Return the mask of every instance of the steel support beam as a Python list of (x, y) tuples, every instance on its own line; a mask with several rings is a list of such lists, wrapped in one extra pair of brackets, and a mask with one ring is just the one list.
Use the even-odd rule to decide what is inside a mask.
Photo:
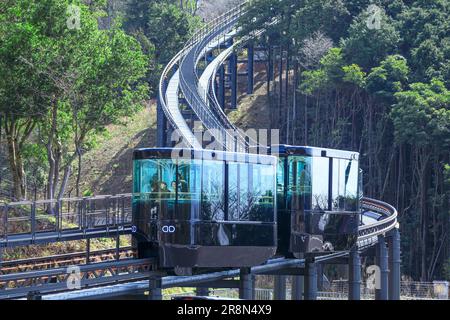
[(269, 46), (268, 51), (268, 73), (267, 77), (268, 81), (272, 81), (273, 79), (273, 74), (274, 70), (273, 65), (273, 48)]
[(380, 284), (379, 288), (376, 288), (375, 293), (375, 300), (388, 300), (388, 276), (389, 272), (388, 267), (388, 251), (386, 245), (385, 237), (381, 235), (378, 238), (378, 242), (376, 246), (376, 263), (380, 269)]
[(188, 283), (184, 283), (180, 285), (177, 286), (179, 287), (185, 287), (190, 288), (194, 287), (198, 289), (199, 288), (236, 288), (240, 289), (240, 281), (238, 280), (214, 280), (216, 281), (198, 283), (194, 281), (195, 282)]
[(323, 291), (323, 278), (324, 274), (323, 270), (324, 266), (322, 263), (317, 263), (317, 287), (318, 291)]
[(358, 249), (356, 246), (351, 249), (349, 259), (349, 273), (348, 277), (349, 281), (348, 286), (349, 290), (348, 299), (351, 300), (360, 300), (361, 296), (361, 260)]
[(86, 241), (86, 264), (89, 264), (90, 262), (90, 239), (89, 237)]
[(36, 291), (32, 291), (27, 294), (27, 300), (42, 300), (42, 294), (41, 296), (40, 292)]
[(293, 276), (292, 279), (292, 293), (291, 300), (303, 300), (304, 282), (304, 277), (302, 276)]
[(231, 109), (236, 109), (237, 107), (237, 55), (234, 51), (230, 56), (229, 67), (230, 67), (230, 71), (231, 95)]
[(149, 300), (162, 300), (162, 281), (161, 277), (159, 277), (151, 276), (149, 279), (149, 297), (148, 295)]
[(225, 69), (224, 65), (221, 65), (219, 68), (218, 73), (219, 77), (218, 78), (218, 101), (222, 108), (223, 110), (225, 107)]
[(304, 296), (305, 300), (316, 300), (317, 298), (317, 267), (315, 262), (310, 260), (307, 260), (305, 264), (305, 291)]
[(401, 270), (400, 271), (401, 262), (400, 234), (400, 233), (397, 227), (391, 231), (391, 235), (388, 239), (389, 249), (389, 296), (388, 294), (389, 300), (400, 300), (400, 292)]
[(275, 275), (274, 278), (274, 300), (286, 300), (286, 276), (282, 275)]
[(161, 97), (158, 98), (157, 109), (157, 146), (160, 147), (164, 147), (166, 146), (167, 136), (167, 120), (161, 105), (159, 101)]
[(239, 295), (240, 299), (251, 300), (255, 299), (254, 298), (254, 276), (251, 272), (251, 268), (241, 268), (240, 271), (240, 280)]
[(197, 287), (196, 290), (196, 296), (209, 296), (209, 288), (205, 287)]
[(254, 88), (254, 45), (252, 44), (248, 44), (247, 49), (248, 60), (247, 67), (247, 75), (248, 79), (247, 90), (247, 94), (253, 94)]

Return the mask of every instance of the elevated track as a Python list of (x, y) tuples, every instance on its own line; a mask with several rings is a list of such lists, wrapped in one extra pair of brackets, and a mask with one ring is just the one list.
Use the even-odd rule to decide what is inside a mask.
[[(206, 129), (210, 129), (223, 149), (230, 151), (247, 151), (249, 143), (225, 115), (214, 90), (214, 79), (218, 69), (232, 53), (234, 44), (219, 53), (208, 67), (206, 56), (214, 50), (219, 50), (235, 35), (238, 20), (246, 11), (246, 1), (211, 22), (197, 32), (181, 51), (172, 59), (163, 72), (159, 86), (159, 107), (171, 128), (184, 138), (185, 145), (198, 149), (204, 145), (189, 127), (181, 109), (181, 101), (186, 102)], [(133, 232), (131, 217), (131, 194), (89, 198), (65, 199), (54, 201), (12, 203), (0, 206), (0, 248), (61, 241), (86, 239), (94, 237), (116, 237)], [(82, 290), (61, 295), (80, 297), (91, 288), (105, 286), (121, 291), (134, 290), (138, 287), (126, 283), (135, 282), (148, 287), (149, 277), (158, 277), (157, 261), (150, 259), (138, 260), (130, 248), (120, 249), (120, 260), (116, 252), (99, 252), (88, 258), (83, 254), (72, 254), (44, 259), (33, 259), (25, 261), (2, 262), (0, 280), (0, 298), (19, 298), (31, 291), (38, 291), (43, 294), (71, 291), (67, 288), (68, 275), (66, 266), (73, 263), (80, 264)], [(280, 259), (271, 260), (265, 265), (252, 268), (250, 272), (256, 274), (276, 272), (280, 270), (305, 268), (305, 275), (313, 279), (312, 266), (317, 263), (349, 256), (357, 267), (358, 251), (377, 245), (383, 258), (386, 247), (379, 243), (391, 232), (398, 228), (396, 208), (379, 200), (362, 198), (362, 210), (380, 215), (381, 219), (364, 218), (358, 229), (358, 248), (352, 252), (341, 252), (315, 257), (311, 260), (300, 259), (296, 260)], [(202, 283), (231, 278), (242, 275), (239, 269), (188, 277), (165, 277), (160, 287), (187, 285), (198, 285)], [(85, 264), (96, 257), (100, 259), (115, 253), (115, 261), (108, 259), (99, 263)], [(353, 266), (352, 288), (359, 286), (357, 271)], [(263, 34), (264, 29), (241, 40), (241, 44), (252, 37)], [(203, 75), (198, 74), (199, 64), (205, 62)], [(382, 272), (386, 270), (387, 259), (382, 259)], [(159, 134), (160, 145), (168, 139)], [(382, 281), (387, 279), (383, 272)], [(357, 296), (350, 294), (351, 299)]]

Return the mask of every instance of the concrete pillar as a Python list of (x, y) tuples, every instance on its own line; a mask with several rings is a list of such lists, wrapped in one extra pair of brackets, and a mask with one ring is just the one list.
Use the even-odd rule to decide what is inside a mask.
[(149, 280), (149, 300), (162, 300), (162, 281), (161, 277), (150, 277)]
[(400, 300), (400, 290), (401, 272), (400, 268), (401, 264), (400, 234), (399, 230), (400, 229), (396, 228), (391, 232), (391, 236), (388, 238), (389, 248), (389, 300)]
[(316, 300), (317, 298), (317, 269), (316, 264), (315, 262), (311, 260), (307, 260), (305, 264), (305, 279), (304, 290), (305, 288), (304, 296), (305, 300)]
[(304, 282), (304, 277), (302, 276), (293, 276), (292, 279), (292, 293), (291, 300), (303, 300)]
[(349, 281), (348, 285), (349, 289), (348, 300), (361, 300), (361, 260), (359, 252), (357, 246), (355, 246), (350, 250), (349, 263), (349, 273), (348, 277)]
[(274, 300), (286, 300), (286, 276), (279, 275), (275, 275), (274, 278)]
[(240, 280), (239, 295), (240, 299), (251, 300), (255, 299), (254, 298), (254, 276), (251, 272), (251, 268), (241, 268), (240, 271)]
[(247, 66), (248, 78), (247, 93), (249, 94), (253, 94), (254, 88), (254, 45), (249, 43), (247, 48), (248, 54), (248, 62)]
[(385, 236), (378, 236), (378, 242), (376, 246), (376, 263), (380, 269), (380, 288), (376, 288), (375, 293), (375, 300), (388, 300), (388, 276), (389, 272), (388, 267), (388, 253), (386, 245)]

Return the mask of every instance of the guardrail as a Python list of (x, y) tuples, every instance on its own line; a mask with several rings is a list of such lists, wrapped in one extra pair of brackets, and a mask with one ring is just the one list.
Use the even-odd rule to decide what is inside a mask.
[[(198, 50), (202, 48), (201, 44), (207, 36), (211, 37), (211, 33), (215, 33), (227, 29), (223, 26), (233, 25), (237, 21), (238, 17), (242, 14), (247, 1), (244, 1), (243, 3), (220, 16), (208, 23), (195, 33), (185, 46), (169, 63), (164, 70), (159, 85), (159, 100), (164, 111), (169, 121), (173, 128), (177, 129), (177, 125), (175, 121), (168, 110), (165, 98), (165, 83), (171, 74), (173, 74), (175, 67), (184, 61), (188, 52), (195, 48), (194, 57), (195, 63), (192, 64), (192, 71), (198, 83), (198, 76), (195, 68), (199, 54)], [(226, 148), (225, 136), (230, 141), (234, 143), (237, 137), (224, 130), (224, 124), (229, 126), (229, 122), (222, 110), (217, 110), (215, 115), (207, 106), (203, 105), (201, 100), (198, 96), (198, 92), (190, 87), (183, 73), (180, 73), (180, 79), (181, 87), (186, 99), (193, 110), (220, 143)], [(238, 135), (237, 139), (242, 139), (238, 131), (236, 131)], [(242, 151), (246, 149), (232, 149), (238, 151)], [(188, 143), (192, 144), (187, 138)], [(219, 120), (217, 118), (218, 114)]]
[(31, 244), (40, 242), (45, 243), (64, 240), (73, 240), (91, 237), (103, 237), (126, 233), (130, 231), (132, 219), (131, 210), (131, 194), (122, 194), (118, 195), (112, 195), (77, 198), (68, 198), (49, 200), (28, 201), (0, 204), (0, 247)]
[(72, 271), (67, 268), (60, 268), (49, 270), (37, 271), (4, 275), (0, 275), (0, 299), (11, 299), (25, 296), (30, 292), (37, 291), (44, 293), (58, 292), (83, 288), (83, 289), (105, 285), (148, 279), (151, 274), (157, 274), (156, 267), (156, 260), (152, 259), (133, 259), (129, 260), (117, 261), (79, 266), (79, 275), (80, 279), (79, 288), (73, 287), (79, 285), (71, 281)]
[(26, 259), (3, 261), (1, 264), (0, 275), (40, 270), (45, 270), (67, 266), (104, 262), (114, 260), (131, 259), (137, 256), (136, 251), (131, 247), (122, 247), (124, 248), (119, 248), (91, 251), (93, 252), (78, 252), (59, 255)]
[[(82, 273), (81, 284), (83, 288), (93, 287), (121, 282), (137, 281), (143, 279), (148, 279), (152, 272), (156, 272), (156, 261), (148, 259), (142, 260), (132, 260), (127, 260), (79, 266)], [(59, 268), (50, 270), (34, 271), (0, 276), (0, 298), (9, 298), (20, 297), (31, 291), (38, 291), (42, 293), (48, 293), (68, 290), (67, 285), (68, 274), (66, 268)], [(239, 270), (229, 270), (222, 272), (218, 272), (194, 276), (180, 277), (167, 277), (163, 279), (163, 288), (192, 285), (239, 276)], [(395, 227), (397, 213), (393, 207), (383, 202), (363, 197), (363, 208), (373, 210), (383, 215), (388, 222), (384, 223), (378, 223), (373, 227), (371, 237), (384, 233)], [(287, 268), (302, 268), (306, 264), (304, 259), (289, 260), (285, 259), (272, 259), (265, 264), (251, 268), (252, 274), (268, 273)], [(315, 263), (319, 263), (346, 256), (349, 252), (336, 252), (314, 258)], [(358, 231), (364, 233), (369, 229), (365, 226), (361, 226)], [(368, 234), (364, 234), (358, 241), (364, 241)]]
[(361, 202), (361, 206), (363, 210), (371, 210), (376, 212), (382, 214), (384, 218), (379, 221), (373, 223), (368, 225), (359, 226), (358, 231), (358, 246), (361, 248), (372, 245), (377, 242), (376, 236), (383, 235), (391, 230), (398, 227), (397, 217), (398, 215), (397, 210), (391, 205), (382, 201), (368, 198), (362, 198)]

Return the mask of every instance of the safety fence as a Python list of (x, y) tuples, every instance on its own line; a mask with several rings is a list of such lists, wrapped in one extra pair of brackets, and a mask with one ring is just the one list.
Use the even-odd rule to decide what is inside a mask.
[[(449, 282), (445, 281), (424, 282), (406, 281), (401, 281), (401, 300), (449, 300)], [(348, 300), (348, 280), (337, 280), (331, 282), (331, 287), (329, 291), (318, 291), (318, 300)], [(239, 298), (239, 294), (238, 289), (211, 289), (208, 295), (212, 297), (235, 299)], [(255, 300), (274, 300), (274, 290), (269, 288), (255, 288)], [(375, 290), (370, 288), (365, 284), (361, 284), (361, 300), (375, 300)], [(187, 292), (172, 294), (165, 294), (163, 299), (168, 300), (177, 297), (196, 296), (196, 291), (192, 290)], [(290, 288), (286, 289), (286, 300), (292, 300), (292, 292)]]
[[(400, 286), (400, 295), (402, 300), (426, 300), (430, 299), (437, 300), (449, 300), (449, 282), (445, 281), (424, 282), (410, 281), (401, 281)], [(348, 299), (348, 280), (336, 280), (331, 282), (330, 290), (325, 292), (319, 292), (318, 298), (320, 299), (335, 300)], [(370, 281), (366, 281), (361, 284), (361, 299), (366, 300), (373, 300), (375, 296), (375, 285)]]

